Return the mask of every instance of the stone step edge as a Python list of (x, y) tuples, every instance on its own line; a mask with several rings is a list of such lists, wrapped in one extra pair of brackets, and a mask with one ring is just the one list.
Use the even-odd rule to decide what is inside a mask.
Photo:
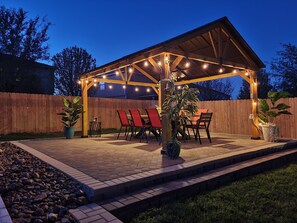
[[(224, 161), (230, 159), (230, 154), (228, 154), (228, 157), (224, 157), (224, 155), (220, 155), (200, 160), (196, 160), (182, 164), (173, 165), (162, 169), (153, 170), (116, 179), (102, 182), (57, 160), (46, 155), (18, 141), (9, 141), (14, 145), (30, 153), (45, 162), (59, 170), (63, 172), (81, 184), (87, 196), (90, 201), (94, 201), (99, 199), (103, 200), (111, 197), (116, 195), (127, 193), (126, 188), (134, 186), (144, 182), (146, 185), (148, 182), (157, 181), (159, 178), (161, 182), (164, 181), (164, 176), (168, 177), (187, 172), (192, 169), (199, 168), (199, 165), (211, 165), (212, 162)], [(243, 155), (247, 156), (264, 152), (263, 156), (268, 152), (272, 153), (276, 150), (289, 149), (294, 147), (297, 145), (297, 141), (293, 141), (286, 144), (280, 144), (274, 145), (270, 147), (264, 146), (260, 150), (253, 148), (249, 149), (247, 153), (242, 153), (242, 151), (238, 151), (232, 152), (234, 160), (234, 163), (242, 160), (235, 160)]]
[[(242, 151), (235, 151), (231, 157), (230, 154), (225, 154), (212, 157), (204, 159), (196, 160), (183, 164), (179, 164), (166, 167), (161, 169), (153, 170), (142, 173), (132, 175), (108, 181), (102, 182), (108, 185), (108, 187), (104, 186), (99, 188), (95, 188), (92, 201), (97, 200), (104, 200), (112, 197), (131, 192), (137, 190), (142, 187), (146, 186), (150, 186), (154, 184), (158, 184), (163, 183), (169, 181), (181, 179), (202, 172), (206, 172), (218, 168), (253, 158), (259, 157), (289, 149), (292, 148), (282, 144), (277, 146), (268, 147), (264, 147), (260, 149), (250, 149), (248, 152), (242, 153)], [(294, 145), (294, 147), (297, 147), (297, 141)]]
[(12, 223), (12, 220), (8, 212), (8, 210), (7, 210), (3, 200), (2, 199), (0, 195), (0, 223)]
[(266, 156), (245, 161), (228, 166), (205, 173), (198, 176), (194, 176), (179, 180), (165, 183), (164, 184), (146, 188), (123, 196), (123, 195), (107, 201), (98, 202), (97, 204), (101, 206), (113, 214), (121, 218), (128, 217), (127, 212), (132, 216), (136, 213), (144, 210), (149, 207), (159, 206), (160, 205), (168, 202), (177, 198), (185, 198), (190, 196), (186, 194), (199, 193), (207, 190), (211, 190), (236, 180), (278, 167), (297, 159), (297, 149), (285, 151), (277, 154), (271, 154)]

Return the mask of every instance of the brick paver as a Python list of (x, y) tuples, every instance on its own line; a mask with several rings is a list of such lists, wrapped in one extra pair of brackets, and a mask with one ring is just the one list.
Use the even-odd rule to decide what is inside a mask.
[(153, 140), (148, 143), (143, 142), (139, 144), (139, 140), (133, 139), (131, 141), (121, 140), (116, 140), (116, 134), (108, 134), (98, 138), (77, 138), (70, 140), (63, 139), (33, 140), (24, 140), (20, 142), (39, 151), (100, 181), (108, 181), (110, 185), (118, 183), (120, 177), (124, 182), (131, 179), (130, 175), (156, 170), (162, 172), (162, 168), (178, 164), (185, 165), (189, 162), (219, 155), (231, 153), (237, 151), (247, 150), (253, 148), (260, 148), (279, 145), (282, 143), (269, 143), (262, 140), (251, 140), (246, 137), (236, 137), (228, 135), (216, 134), (211, 135), (213, 143), (209, 143), (207, 139), (203, 140), (201, 145), (193, 139), (182, 143), (182, 148), (180, 156), (177, 160), (171, 160), (164, 156), (160, 155), (161, 146)]

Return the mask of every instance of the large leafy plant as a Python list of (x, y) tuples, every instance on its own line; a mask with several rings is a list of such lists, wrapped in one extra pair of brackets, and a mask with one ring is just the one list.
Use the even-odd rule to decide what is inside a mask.
[(284, 103), (277, 103), (280, 99), (289, 97), (291, 95), (287, 92), (281, 91), (283, 92), (269, 92), (268, 95), (268, 100), (264, 99), (260, 99), (260, 101), (258, 113), (259, 121), (263, 124), (269, 124), (274, 123), (274, 119), (278, 116), (284, 114), (292, 115), (288, 110), (291, 106), (288, 105)]
[(63, 108), (63, 112), (57, 114), (62, 116), (62, 122), (65, 127), (70, 127), (74, 126), (77, 122), (79, 118), (79, 115), (83, 112), (82, 109), (82, 104), (80, 103), (80, 99), (81, 100), (79, 96), (77, 96), (72, 100), (74, 101), (71, 101), (63, 97), (63, 104), (65, 107)]
[[(174, 127), (172, 136), (172, 140), (175, 140), (178, 130), (179, 129), (181, 124), (188, 120), (197, 112), (199, 99), (198, 100), (197, 94), (199, 93), (198, 89), (193, 88), (189, 88), (189, 87), (190, 86), (186, 85), (180, 90), (176, 91), (174, 87), (169, 88), (170, 94), (165, 100), (162, 106), (162, 116), (164, 116), (171, 120), (173, 123), (173, 127)], [(175, 80), (173, 79), (169, 79), (171, 80), (167, 80), (169, 85), (173, 85)]]

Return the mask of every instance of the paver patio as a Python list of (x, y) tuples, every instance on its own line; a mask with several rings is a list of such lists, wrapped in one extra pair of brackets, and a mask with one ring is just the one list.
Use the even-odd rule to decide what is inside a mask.
[(182, 148), (180, 158), (176, 160), (172, 160), (160, 154), (161, 147), (155, 140), (150, 140), (149, 143), (144, 142), (140, 143), (136, 138), (131, 141), (127, 141), (122, 138), (116, 141), (116, 134), (106, 134), (99, 138), (76, 138), (71, 140), (67, 140), (63, 138), (51, 139), (27, 140), (23, 140), (22, 143), (45, 154), (70, 166), (100, 181), (104, 181), (118, 178), (148, 171), (162, 168), (177, 164), (182, 164), (190, 161), (197, 160), (214, 156), (224, 154), (251, 149), (256, 147), (260, 149), (279, 145), (284, 143), (271, 143), (260, 140), (252, 140), (248, 137), (220, 134), (212, 134), (212, 143), (209, 143), (207, 139), (203, 138), (201, 145), (193, 139), (182, 143)]

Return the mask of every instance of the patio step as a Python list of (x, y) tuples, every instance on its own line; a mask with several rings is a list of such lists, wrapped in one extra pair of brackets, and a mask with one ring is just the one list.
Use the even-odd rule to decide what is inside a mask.
[(291, 148), (297, 148), (297, 142), (291, 142), (293, 143), (288, 143), (283, 146), (272, 147), (268, 148), (264, 148), (251, 151), (244, 153), (235, 153), (232, 155), (221, 155), (217, 156), (185, 163), (183, 164), (175, 165), (159, 169), (120, 178), (114, 180), (104, 181), (99, 187), (93, 188), (85, 188), (88, 192), (89, 197), (91, 201), (100, 201), (115, 197), (121, 195), (129, 193), (148, 187), (172, 181), (176, 181), (184, 178), (189, 177), (207, 172), (248, 160), (259, 157), (261, 157), (279, 152), (284, 151)]
[(289, 163), (293, 161), (297, 160), (297, 146), (296, 149), (291, 149), (283, 150), (268, 154), (255, 158), (248, 159), (244, 161), (239, 161), (233, 164), (222, 165), (226, 163), (224, 162), (217, 163), (218, 167), (203, 173), (197, 173), (194, 175), (185, 177), (181, 179), (176, 179), (169, 182), (161, 183), (156, 183), (152, 186), (148, 186), (142, 189), (128, 193), (124, 195), (118, 196), (108, 200), (95, 202), (98, 205), (124, 221), (128, 220), (137, 213), (151, 207), (155, 207), (178, 198), (185, 198), (203, 191), (211, 190), (218, 187), (239, 179), (278, 167)]

